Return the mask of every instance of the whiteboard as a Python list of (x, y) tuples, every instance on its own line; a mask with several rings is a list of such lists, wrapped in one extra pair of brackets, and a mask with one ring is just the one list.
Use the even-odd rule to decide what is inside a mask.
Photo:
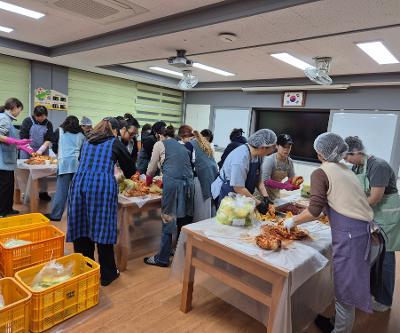
[(214, 108), (214, 144), (216, 148), (220, 148), (224, 149), (230, 142), (229, 138), (231, 131), (235, 128), (242, 128), (244, 132), (243, 136), (248, 137), (249, 133), (251, 110), (249, 109), (223, 108)]
[(368, 113), (332, 112), (333, 116), (331, 119), (331, 126), (330, 131), (340, 135), (344, 138), (348, 136), (359, 136), (363, 142), (366, 149), (367, 153), (381, 158), (392, 164), (392, 167), (397, 168), (393, 163), (394, 158), (393, 153), (395, 151), (394, 146), (396, 138), (397, 130), (398, 115), (393, 113), (382, 113), (374, 112)]
[(210, 123), (210, 105), (204, 105), (188, 104), (186, 105), (185, 116), (185, 124), (187, 124), (191, 126), (195, 129), (199, 131), (201, 131), (204, 129), (209, 129)]

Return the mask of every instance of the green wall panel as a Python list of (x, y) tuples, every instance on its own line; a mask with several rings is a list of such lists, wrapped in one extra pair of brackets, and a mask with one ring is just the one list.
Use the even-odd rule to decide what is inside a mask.
[(30, 61), (3, 55), (0, 55), (0, 106), (10, 97), (16, 97), (24, 104), (24, 110), (18, 118), (17, 124), (20, 124), (27, 115), (28, 117), (29, 111), (30, 83)]

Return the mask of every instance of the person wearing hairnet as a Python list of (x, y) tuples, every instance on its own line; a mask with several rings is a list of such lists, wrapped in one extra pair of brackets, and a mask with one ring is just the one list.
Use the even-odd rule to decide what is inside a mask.
[(300, 214), (285, 220), (284, 225), (289, 231), (298, 224), (314, 220), (320, 215), (323, 209), (327, 210), (330, 222), (332, 238), (334, 288), (336, 301), (335, 305), (336, 311), (334, 325), (330, 319), (319, 315), (314, 323), (324, 332), (332, 332), (337, 333), (341, 332), (351, 333), (354, 321), (356, 308), (371, 313), (370, 274), (370, 267), (371, 229), (373, 217), (373, 212), (361, 187), (356, 176), (345, 164), (340, 162), (347, 153), (348, 147), (344, 140), (339, 135), (332, 133), (323, 133), (317, 137), (314, 143), (314, 148), (322, 165), (311, 174), (311, 195), (309, 207)]
[(354, 165), (352, 170), (355, 172), (364, 190), (368, 197), (368, 201), (374, 212), (374, 221), (382, 228), (385, 239), (385, 252), (381, 254), (382, 266), (382, 276), (378, 280), (373, 291), (373, 307), (374, 311), (383, 312), (389, 310), (392, 304), (395, 282), (395, 270), (396, 272), (395, 251), (400, 251), (400, 198), (397, 187), (397, 176), (389, 164), (385, 160), (366, 154), (364, 145), (359, 137), (355, 136), (349, 136), (345, 140), (349, 147), (349, 151), (345, 157), (346, 161)]
[[(249, 136), (248, 143), (238, 147), (231, 152), (226, 159), (220, 172), (220, 174), (212, 184), (211, 189), (213, 197), (218, 203), (231, 192), (234, 192), (252, 198), (256, 201), (257, 208), (260, 213), (265, 214), (268, 210), (268, 206), (271, 202), (261, 177), (261, 166), (263, 157), (271, 154), (275, 149), (277, 138), (276, 134), (272, 130), (266, 129), (262, 129)], [(261, 202), (252, 195), (257, 187), (263, 198)]]
[[(262, 165), (262, 178), (266, 187), (269, 196), (272, 200), (279, 198), (280, 190), (292, 191), (301, 188), (292, 182), (295, 175), (293, 161), (289, 156), (294, 142), (291, 136), (287, 134), (280, 134), (277, 139), (277, 152), (265, 158)], [(282, 181), (287, 178), (287, 181), (283, 182)]]
[(80, 122), (80, 125), (83, 131), (83, 133), (86, 137), (87, 136), (89, 132), (93, 129), (93, 124), (91, 119), (85, 116), (83, 116)]

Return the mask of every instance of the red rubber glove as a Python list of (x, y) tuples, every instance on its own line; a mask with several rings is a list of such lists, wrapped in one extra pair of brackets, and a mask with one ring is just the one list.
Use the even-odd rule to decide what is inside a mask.
[(28, 144), (32, 142), (32, 140), (28, 139), (16, 139), (11, 137), (7, 137), (5, 141), (3, 141), (7, 144), (20, 145), (24, 145)]
[(264, 182), (265, 186), (267, 186), (271, 188), (287, 190), (287, 191), (291, 191), (299, 189), (299, 187), (292, 184), (291, 183), (289, 180), (284, 183), (270, 179)]
[(153, 181), (153, 177), (146, 175), (146, 185), (149, 186), (151, 185)]

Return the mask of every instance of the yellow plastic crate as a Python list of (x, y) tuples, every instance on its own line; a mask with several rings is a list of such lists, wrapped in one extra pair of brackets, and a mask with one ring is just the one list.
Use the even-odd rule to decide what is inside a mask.
[[(65, 236), (63, 232), (57, 228), (51, 225), (46, 225), (37, 227), (14, 231), (6, 233), (0, 233), (0, 274), (3, 276), (14, 276), (15, 272), (41, 263), (48, 262), (49, 260), (58, 258), (64, 256), (64, 244)], [(3, 244), (11, 239), (25, 240), (33, 243), (11, 248), (6, 248)]]
[(39, 292), (32, 289), (31, 285), (34, 278), (46, 264), (39, 265), (17, 272), (15, 276), (16, 280), (31, 292), (32, 296), (31, 302), (30, 323), (30, 328), (31, 332), (42, 332), (69, 318), (98, 304), (99, 300), (99, 292), (100, 266), (92, 260), (80, 254), (73, 254), (57, 259), (57, 261), (65, 266), (74, 261), (73, 277), (67, 281)]
[(50, 224), (50, 220), (43, 215), (39, 213), (32, 213), (30, 214), (18, 215), (4, 218), (0, 218), (0, 233), (13, 231), (18, 230)]
[(0, 288), (6, 305), (0, 310), (0, 332), (15, 333), (20, 333), (29, 332), (29, 316), (30, 310), (31, 294), (12, 278), (4, 278), (0, 280)]

